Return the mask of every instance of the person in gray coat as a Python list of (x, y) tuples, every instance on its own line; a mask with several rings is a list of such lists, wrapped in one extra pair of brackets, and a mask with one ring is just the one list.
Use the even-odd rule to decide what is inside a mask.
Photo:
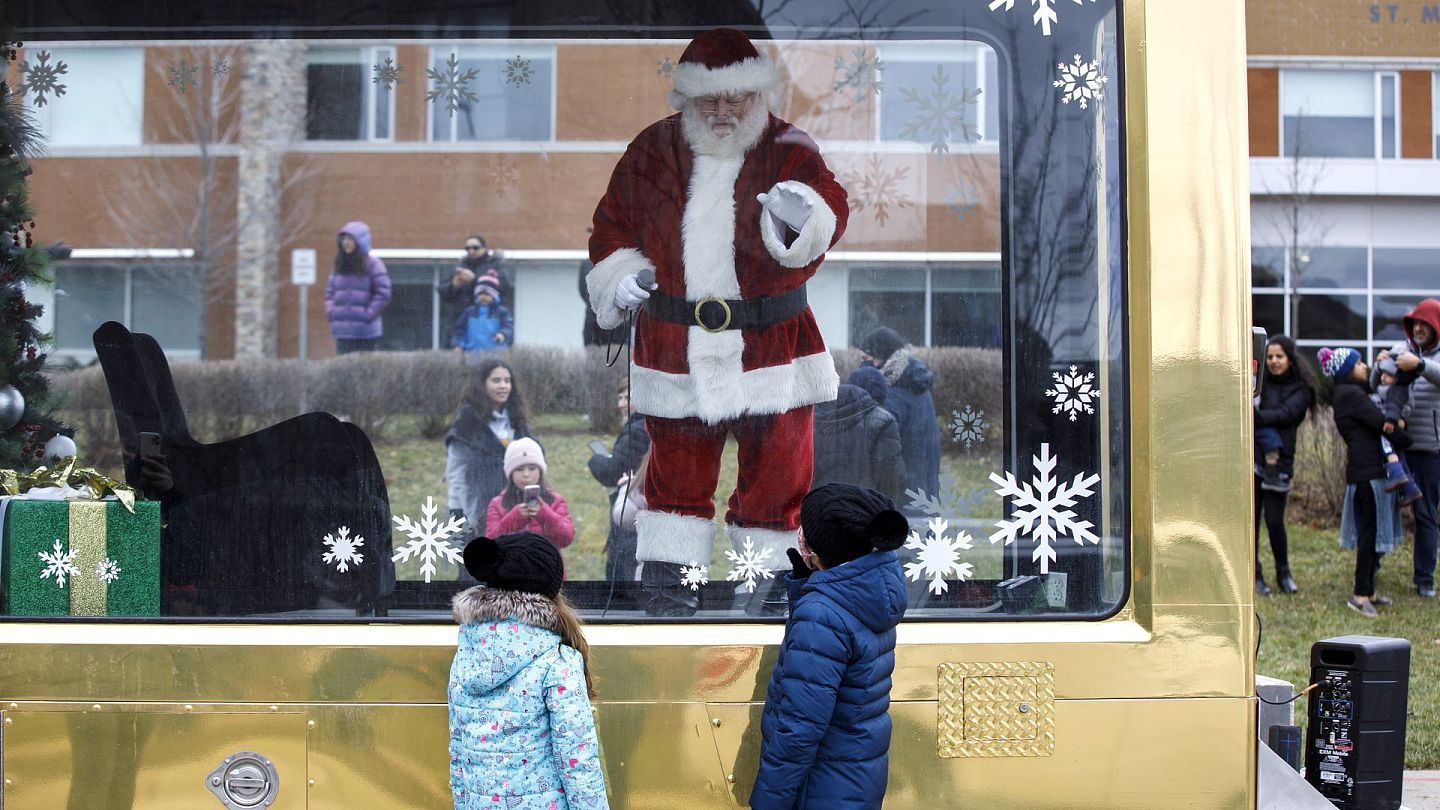
[[(812, 488), (829, 483), (845, 483), (876, 490), (898, 502), (904, 495), (906, 476), (898, 425), (894, 415), (882, 407), (886, 391), (883, 374), (872, 366), (863, 366), (851, 375), (851, 381), (839, 386), (836, 400), (817, 404), (814, 410), (814, 462)], [(860, 379), (873, 373), (874, 381)], [(871, 392), (867, 392), (864, 382), (869, 382)]]
[(1372, 387), (1378, 384), (1380, 362), (1392, 358), (1398, 370), (1407, 375), (1416, 375), (1410, 385), (1408, 401), (1401, 415), (1413, 443), (1405, 453), (1414, 481), (1422, 492), (1422, 499), (1415, 503), (1414, 585), (1421, 598), (1434, 598), (1436, 593), (1434, 576), (1437, 559), (1437, 538), (1440, 534), (1436, 513), (1440, 506), (1440, 299), (1424, 299), (1402, 320), (1408, 339), (1380, 353), (1371, 374)]

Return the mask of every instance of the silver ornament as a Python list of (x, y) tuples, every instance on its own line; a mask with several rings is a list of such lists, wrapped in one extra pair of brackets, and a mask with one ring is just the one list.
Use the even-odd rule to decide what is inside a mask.
[(47, 464), (53, 464), (66, 457), (76, 457), (78, 453), (76, 443), (69, 437), (62, 435), (56, 435), (47, 442), (44, 448), (44, 455)]
[(0, 386), (0, 430), (9, 430), (19, 423), (24, 414), (26, 405), (23, 395), (12, 385)]

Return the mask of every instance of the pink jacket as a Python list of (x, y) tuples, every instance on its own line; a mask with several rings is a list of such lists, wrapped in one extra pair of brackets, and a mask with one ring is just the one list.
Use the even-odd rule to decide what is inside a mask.
[(553, 504), (541, 499), (539, 511), (535, 516), (527, 518), (521, 510), (522, 504), (518, 504), (507, 510), (502, 506), (503, 492), (489, 502), (485, 526), (487, 535), (497, 537), (503, 534), (525, 531), (533, 532), (546, 538), (558, 549), (563, 549), (572, 543), (574, 535), (573, 525), (566, 500), (551, 488), (548, 493), (554, 497)]

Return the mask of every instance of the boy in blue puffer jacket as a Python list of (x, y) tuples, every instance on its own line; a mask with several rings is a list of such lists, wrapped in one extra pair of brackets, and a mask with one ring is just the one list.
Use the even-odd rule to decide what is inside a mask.
[(509, 347), (513, 342), (513, 318), (508, 308), (500, 302), (499, 277), (488, 274), (477, 279), (474, 289), (475, 303), (465, 309), (453, 325), (451, 336), (451, 344), (457, 352), (473, 353), (489, 351)]
[(753, 810), (820, 808), (827, 810), (865, 810), (880, 808), (886, 791), (891, 724), (888, 712), (896, 633), (907, 604), (902, 572), (894, 551), (904, 543), (910, 527), (888, 498), (876, 491), (847, 484), (827, 484), (808, 492), (801, 506), (800, 551), (787, 550), (795, 571), (786, 578), (792, 611), (768, 689), (763, 716), (760, 766), (750, 799)]

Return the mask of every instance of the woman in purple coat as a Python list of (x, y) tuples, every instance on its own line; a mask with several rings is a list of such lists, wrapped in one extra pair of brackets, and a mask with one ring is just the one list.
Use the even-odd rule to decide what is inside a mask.
[(364, 222), (348, 222), (337, 234), (338, 249), (332, 274), (328, 280), (325, 296), (326, 311), (337, 346), (337, 354), (375, 350), (383, 333), (382, 314), (391, 299), (391, 284), (384, 262), (370, 254), (372, 242), (370, 229)]

